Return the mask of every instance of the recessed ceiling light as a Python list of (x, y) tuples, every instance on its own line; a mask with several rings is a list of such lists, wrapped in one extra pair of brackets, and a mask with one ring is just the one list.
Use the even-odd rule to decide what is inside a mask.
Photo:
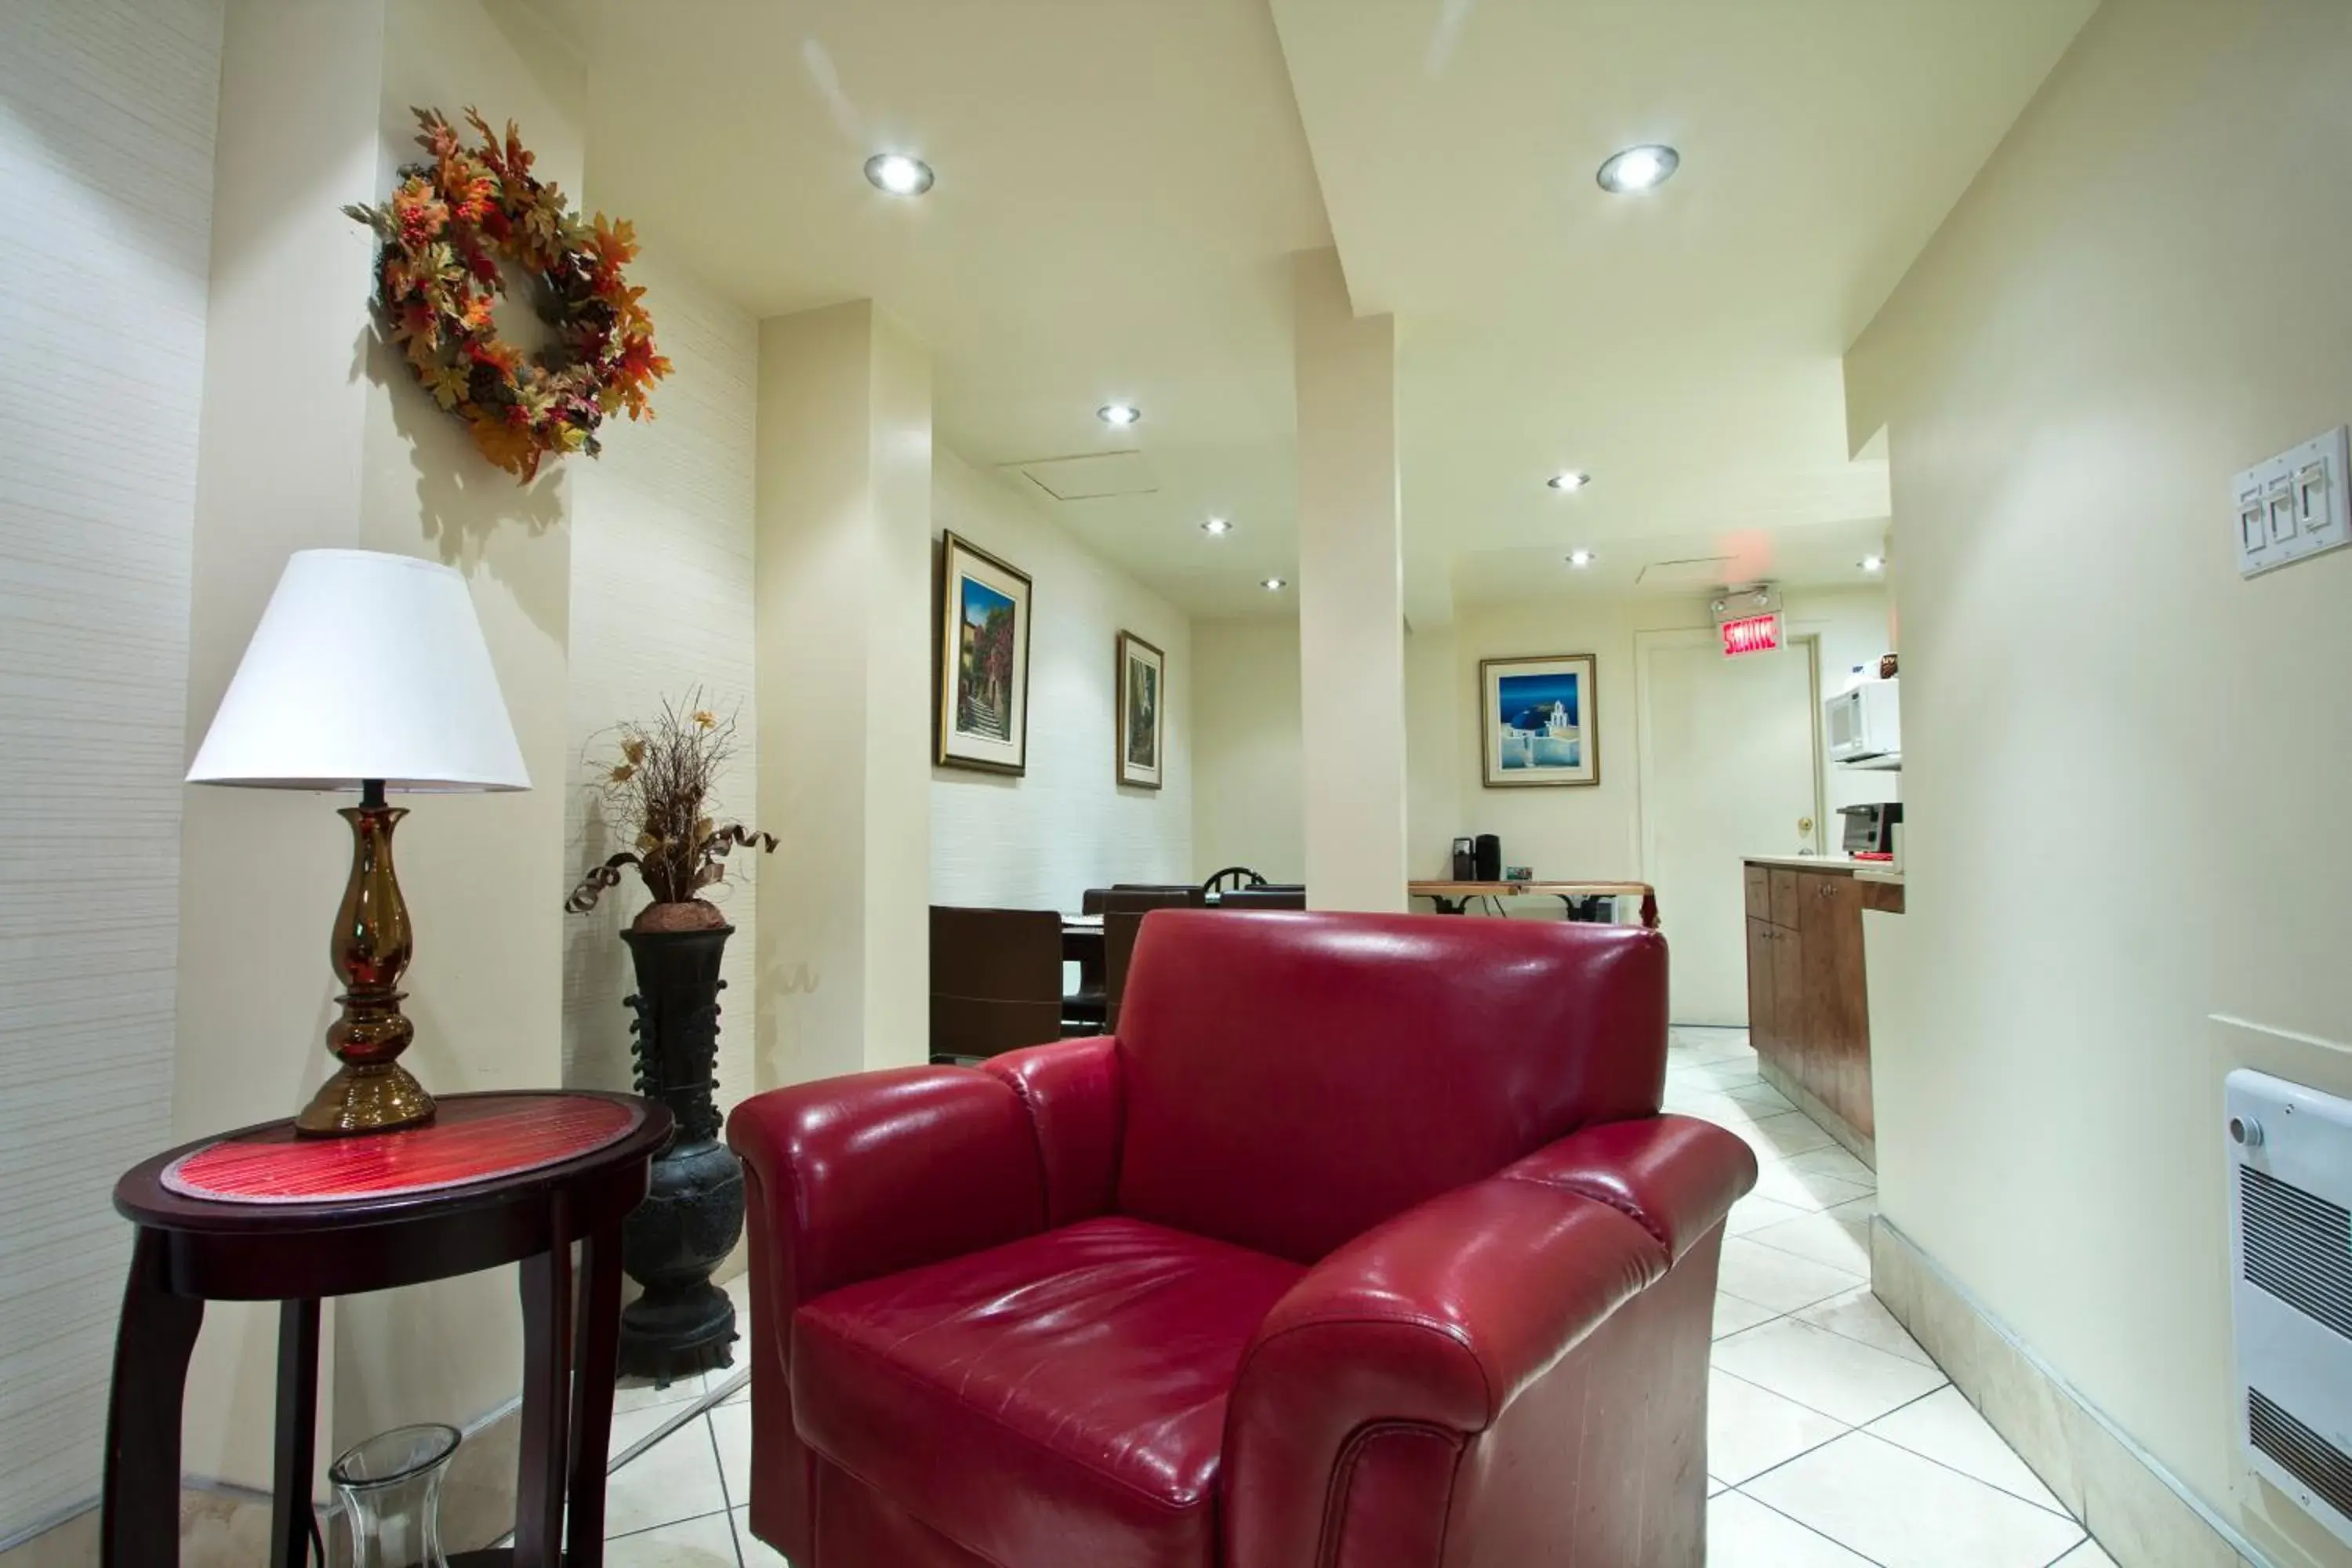
[(1679, 165), (1679, 155), (1674, 148), (1660, 144), (1647, 144), (1624, 149), (1610, 156), (1600, 167), (1596, 177), (1601, 188), (1613, 194), (1633, 195), (1654, 189), (1672, 176)]
[(1287, 585), (1285, 579), (1278, 577), (1270, 577), (1262, 581), (1260, 585), (1265, 589), (1271, 592), (1279, 591)]
[(1129, 426), (1139, 422), (1142, 416), (1140, 409), (1129, 404), (1113, 403), (1097, 409), (1097, 416), (1105, 423), (1117, 427)]
[(1233, 525), (1229, 520), (1220, 517), (1212, 517), (1201, 524), (1203, 531), (1213, 536), (1224, 534), (1231, 531)]
[(1883, 557), (1874, 554), (1864, 558), (1858, 564), (1861, 570), (1866, 573), (1878, 573), (1883, 571), (1885, 563)]
[(1565, 471), (1554, 475), (1546, 481), (1549, 488), (1567, 492), (1572, 492), (1580, 490), (1591, 483), (1591, 475), (1579, 471)]
[(1567, 562), (1571, 567), (1580, 569), (1588, 568), (1593, 564), (1597, 558), (1594, 552), (1591, 549), (1580, 548), (1571, 551), (1566, 557)]
[(919, 195), (928, 191), (934, 182), (933, 172), (928, 164), (909, 155), (897, 153), (882, 153), (870, 157), (864, 165), (866, 176), (877, 188), (888, 194), (902, 196)]

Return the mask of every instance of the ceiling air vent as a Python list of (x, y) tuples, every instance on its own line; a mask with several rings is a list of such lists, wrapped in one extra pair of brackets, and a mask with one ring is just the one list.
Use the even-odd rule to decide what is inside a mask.
[(2231, 1072), (2224, 1083), (2232, 1251), (2232, 1324), (2245, 1459), (2251, 1471), (2273, 1483), (2339, 1538), (2352, 1542), (2352, 1102), (2245, 1068)]
[(1637, 586), (1703, 588), (1722, 584), (1734, 558), (1727, 554), (1648, 563), (1643, 567), (1636, 579)]
[(1053, 500), (1065, 502), (1153, 494), (1160, 488), (1158, 477), (1148, 459), (1139, 451), (1118, 452), (1038, 459), (1004, 465)]

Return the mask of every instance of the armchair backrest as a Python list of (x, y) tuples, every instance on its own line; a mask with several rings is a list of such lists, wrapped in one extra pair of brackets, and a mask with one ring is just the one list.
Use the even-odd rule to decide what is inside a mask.
[(1125, 1109), (1118, 1205), (1122, 1213), (1308, 1263), (1391, 1215), (1450, 1188), (1484, 1177), (1582, 1125), (1656, 1114), (1664, 1085), (1667, 1020), (1666, 948), (1658, 933), (1633, 927), (1449, 917), (1263, 912), (1243, 921), (1206, 911), (1159, 910), (1144, 918), (1117, 1031)]

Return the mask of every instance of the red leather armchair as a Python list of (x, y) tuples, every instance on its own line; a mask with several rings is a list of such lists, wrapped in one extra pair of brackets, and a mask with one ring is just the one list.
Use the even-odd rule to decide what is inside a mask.
[(1710, 1124), (1663, 1115), (1667, 954), (1659, 935), (1633, 928), (1436, 918), (1160, 911), (1146, 921), (1118, 1036), (1022, 1049), (976, 1068), (920, 1067), (812, 1083), (757, 1097), (735, 1111), (729, 1138), (747, 1162), (752, 1274), (753, 1531), (803, 1568), (1694, 1568), (1704, 1560), (1706, 1381), (1722, 1217), (1756, 1176), (1748, 1147)]

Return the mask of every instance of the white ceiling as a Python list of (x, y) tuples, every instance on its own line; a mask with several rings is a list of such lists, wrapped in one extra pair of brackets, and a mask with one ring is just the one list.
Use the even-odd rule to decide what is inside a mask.
[[(1575, 542), (1600, 549), (1608, 575), (1654, 558), (1721, 552), (1790, 581), (1850, 581), (1858, 546), (1885, 532), (1885, 465), (1846, 459), (1840, 358), (2094, 8), (2095, 0), (592, 0), (584, 22), (593, 90), (589, 195), (759, 315), (870, 295), (933, 348), (938, 438), (980, 468), (1136, 447), (1159, 480), (1152, 494), (1055, 504), (1028, 487), (1055, 518), (1196, 615), (1260, 614), (1285, 603), (1254, 586), (1266, 574), (1295, 574), (1288, 254), (1336, 242), (1359, 310), (1396, 313), (1409, 611), (1442, 620), (1454, 599), (1527, 591)], [(1608, 197), (1591, 181), (1607, 152), (1653, 139), (1682, 149), (1681, 174), (1647, 197)], [(885, 146), (916, 152), (937, 168), (938, 186), (916, 203), (883, 198), (862, 179), (863, 158)], [(1140, 404), (1144, 424), (1114, 434), (1093, 413), (1112, 397)], [(1591, 470), (1594, 486), (1570, 498), (1541, 484), (1563, 466)], [(1232, 516), (1235, 532), (1212, 541), (1197, 526), (1210, 513)]]

